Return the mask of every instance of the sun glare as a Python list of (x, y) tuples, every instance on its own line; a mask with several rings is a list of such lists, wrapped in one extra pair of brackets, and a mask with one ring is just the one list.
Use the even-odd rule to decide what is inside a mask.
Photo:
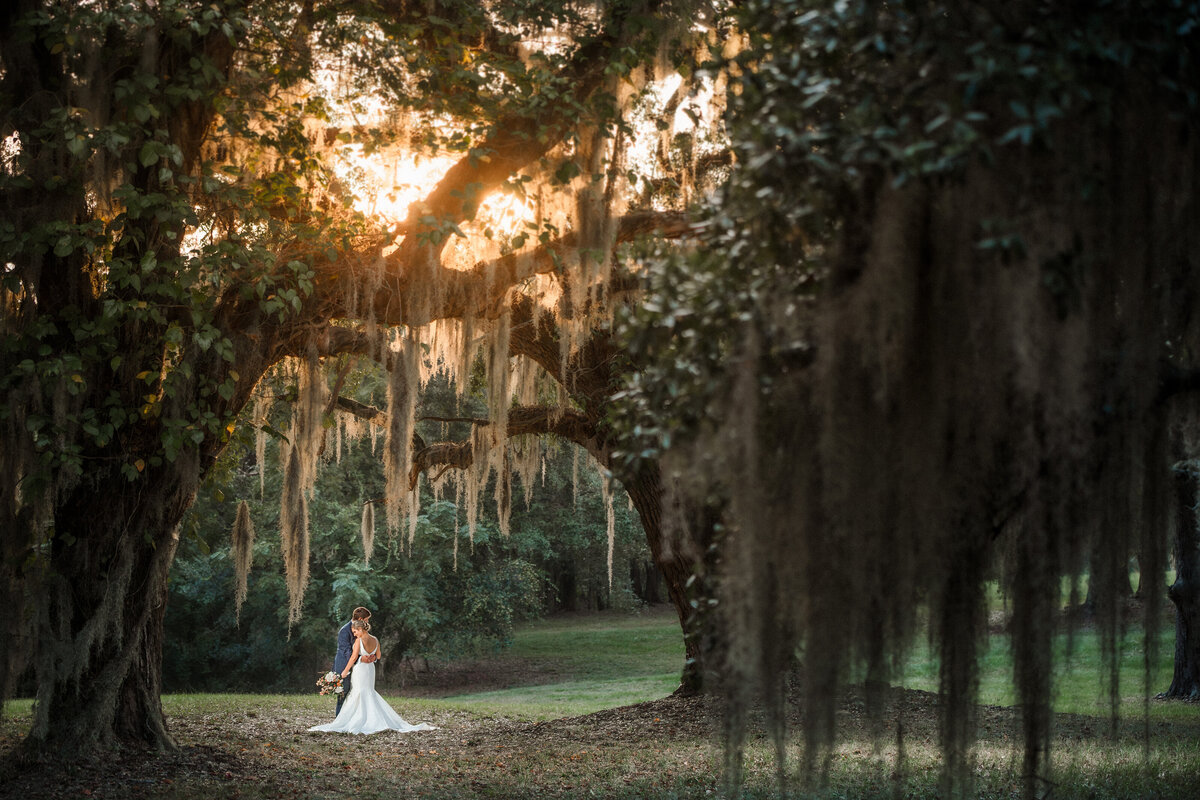
[[(346, 183), (355, 194), (354, 210), (389, 226), (407, 219), (415, 204), (421, 202), (459, 159), (459, 155), (423, 156), (409, 152), (382, 151), (366, 154), (361, 144), (347, 144), (339, 148), (336, 161), (338, 178)], [(531, 198), (510, 192), (496, 191), (486, 197), (480, 205), (474, 219), (462, 227), (472, 236), (477, 233), (497, 244), (510, 240), (535, 219), (536, 204)], [(449, 259), (447, 266), (465, 268), (491, 248), (484, 246), (482, 252), (476, 252), (477, 244), (465, 248), (460, 259)]]
[(340, 148), (338, 156), (339, 178), (348, 182), (355, 191), (356, 199), (354, 209), (365, 215), (378, 218), (386, 223), (399, 222), (408, 216), (410, 206), (424, 197), (436, 184), (456, 160), (448, 156), (441, 156), (424, 158), (412, 153), (379, 153), (366, 156), (362, 144), (348, 144)]
[[(382, 97), (343, 86), (344, 76), (337, 68), (318, 72), (315, 90), (325, 98), (326, 115), (312, 119), (310, 134), (316, 142), (332, 128), (339, 135), (324, 153), (336, 179), (353, 196), (352, 209), (387, 228), (421, 213), (418, 205), (465, 154), (458, 152), (425, 152), (411, 142), (424, 139), (431, 132), (445, 141), (457, 138), (453, 121), (418, 116), (389, 106)], [(528, 183), (521, 188), (494, 191), (481, 201), (474, 219), (459, 226), (471, 241), (456, 241), (445, 253), (448, 268), (468, 268), (482, 258), (494, 258), (508, 248), (523, 250), (545, 240), (545, 234), (568, 229), (574, 204), (571, 187), (560, 193)], [(627, 165), (648, 178), (658, 177), (661, 167), (656, 158), (662, 134), (647, 117), (633, 120), (637, 133), (625, 156)], [(713, 88), (706, 84), (698, 95), (678, 105), (670, 129), (678, 134), (703, 128)], [(653, 105), (661, 109), (682, 79), (672, 75), (649, 86)], [(194, 254), (214, 234), (211, 229), (189, 230), (184, 251)], [(13, 143), (0, 139), (0, 164), (12, 159)]]

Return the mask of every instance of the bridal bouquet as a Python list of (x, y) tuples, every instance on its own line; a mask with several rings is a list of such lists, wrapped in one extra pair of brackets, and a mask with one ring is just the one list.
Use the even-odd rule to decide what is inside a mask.
[(319, 688), (319, 695), (334, 694), (340, 694), (343, 692), (342, 679), (341, 675), (333, 671), (329, 671), (317, 679), (316, 684)]

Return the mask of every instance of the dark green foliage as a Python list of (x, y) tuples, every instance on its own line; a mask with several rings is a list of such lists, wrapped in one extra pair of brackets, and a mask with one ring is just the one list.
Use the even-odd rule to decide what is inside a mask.
[[(546, 576), (546, 585), (542, 600), (544, 610), (600, 610), (608, 608), (627, 608), (647, 601), (647, 597), (638, 597), (630, 583), (630, 570), (650, 561), (645, 536), (634, 512), (627, 507), (624, 494), (618, 489), (614, 503), (616, 517), (613, 586), (609, 588), (606, 566), (605, 512), (599, 484), (601, 480), (591, 460), (584, 453), (574, 455), (572, 446), (564, 446), (548, 458), (545, 481), (534, 488), (532, 504), (527, 508), (521, 499), (516, 500), (512, 520), (512, 538), (517, 553), (539, 566)], [(572, 482), (573, 462), (576, 457), (580, 461), (577, 489)], [(520, 499), (522, 490), (514, 487), (514, 492)]]
[[(728, 123), (739, 166), (709, 212), (704, 245), (693, 258), (665, 255), (651, 262), (649, 300), (625, 322), (630, 351), (649, 366), (628, 384), (626, 433), (640, 437), (630, 457), (663, 455), (664, 473), (721, 507), (726, 524), (713, 600), (718, 606), (715, 660), (736, 699), (731, 728), (735, 784), (741, 717), (754, 695), (780, 710), (783, 674), (798, 666), (803, 674), (805, 774), (816, 779), (835, 732), (833, 696), (851, 665), (886, 681), (916, 630), (917, 609), (928, 609), (941, 662), (945, 793), (968, 792), (978, 649), (987, 631), (982, 582), (998, 574), (1013, 603), (1014, 680), (1024, 711), (1026, 793), (1032, 796), (1046, 776), (1060, 576), (1081, 571), (1094, 544), (1114, 595), (1134, 549), (1147, 577), (1164, 568), (1166, 466), (1161, 363), (1195, 370), (1196, 241), (1200, 64), (1194, 47), (1200, 10), (1193, 2), (1114, 2), (1066, 7), (1037, 2), (815, 3), (784, 1), (739, 3), (729, 23), (749, 34), (749, 47), (716, 63), (738, 67)], [(1161, 590), (1146, 596), (1147, 647), (1152, 656)], [(1100, 618), (1112, 660), (1120, 621), (1113, 603)]]

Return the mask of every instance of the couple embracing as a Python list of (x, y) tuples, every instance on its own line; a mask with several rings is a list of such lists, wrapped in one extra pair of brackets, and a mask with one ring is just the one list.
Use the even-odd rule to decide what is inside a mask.
[(309, 728), (310, 731), (368, 734), (386, 730), (405, 732), (435, 729), (425, 722), (414, 726), (401, 718), (375, 690), (375, 662), (380, 658), (380, 647), (378, 639), (370, 633), (370, 612), (364, 607), (354, 609), (351, 620), (339, 630), (333, 669), (342, 676), (345, 690), (338, 698), (335, 721)]

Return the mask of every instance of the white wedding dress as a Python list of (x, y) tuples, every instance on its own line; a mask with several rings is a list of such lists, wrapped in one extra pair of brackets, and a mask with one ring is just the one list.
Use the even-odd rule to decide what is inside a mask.
[[(365, 663), (360, 658), (351, 671), (351, 691), (344, 702), (341, 710), (333, 722), (308, 728), (309, 731), (369, 734), (385, 730), (404, 732), (431, 730), (436, 728), (428, 723), (410, 724), (399, 716), (375, 690), (375, 663)], [(364, 654), (370, 656), (378, 650)]]

